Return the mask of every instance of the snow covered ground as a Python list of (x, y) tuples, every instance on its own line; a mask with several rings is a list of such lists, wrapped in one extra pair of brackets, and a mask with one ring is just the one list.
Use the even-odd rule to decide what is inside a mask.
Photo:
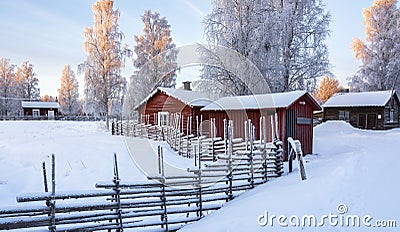
[[(371, 131), (355, 129), (343, 122), (328, 122), (315, 127), (315, 136), (314, 151), (317, 155), (306, 156), (306, 168), (308, 179), (302, 182), (297, 171), (274, 180), (245, 193), (227, 204), (221, 209), (204, 218), (198, 222), (185, 227), (181, 231), (325, 231), (399, 231), (400, 223), (400, 188), (399, 184), (400, 154), (400, 129), (385, 131)], [(378, 226), (390, 222), (377, 220), (397, 220), (397, 228), (378, 228)], [(314, 226), (312, 215), (317, 219), (316, 227), (308, 226), (309, 220)], [(360, 227), (353, 226), (353, 215), (356, 223), (360, 217)], [(307, 227), (301, 227), (303, 219)], [(277, 220), (281, 214), (281, 225)], [(310, 219), (303, 215), (308, 215)]]
[(136, 168), (125, 145), (123, 136), (112, 136), (105, 130), (103, 122), (72, 122), (50, 121), (5, 121), (0, 123), (0, 206), (17, 205), (15, 198), (19, 193), (43, 192), (42, 160), (46, 162), (48, 169), (48, 177), (50, 177), (50, 156), (53, 152), (56, 157), (56, 191), (91, 190), (97, 181), (111, 181), (113, 177), (113, 153), (117, 153), (122, 178), (127, 181), (144, 180), (145, 176)]
[[(184, 231), (318, 231), (398, 231), (400, 220), (400, 195), (399, 178), (400, 159), (399, 155), (400, 129), (385, 131), (370, 131), (355, 129), (343, 122), (329, 122), (315, 127), (314, 155), (305, 156), (308, 180), (302, 182), (296, 169), (292, 172), (243, 194), (222, 208), (201, 220), (182, 229)], [(26, 121), (22, 122), (0, 122), (0, 206), (16, 205), (15, 196), (22, 193), (33, 192), (43, 192), (43, 184), (41, 162), (45, 160), (49, 167), (49, 154), (56, 154), (57, 191), (86, 190), (94, 190), (94, 184), (99, 181), (110, 181), (113, 176), (112, 156), (115, 151), (118, 155), (121, 177), (123, 181), (146, 180), (145, 176), (134, 164), (126, 145), (133, 144), (130, 148), (140, 154), (150, 150), (156, 150), (159, 143), (148, 143), (143, 139), (126, 140), (121, 136), (111, 136), (102, 123), (92, 122)], [(166, 161), (181, 169), (192, 165), (191, 161), (174, 155), (167, 147), (164, 152)], [(302, 224), (303, 215), (315, 216), (317, 223), (324, 223), (324, 227), (297, 227), (290, 224)], [(378, 220), (397, 220), (397, 228), (379, 228), (373, 227)], [(361, 227), (346, 226), (343, 220), (349, 215), (361, 217)], [(366, 227), (362, 221), (365, 215), (373, 219), (365, 218), (372, 228)], [(281, 215), (281, 224), (287, 224), (287, 227), (280, 226), (277, 218)], [(331, 226), (329, 220), (337, 221), (338, 226)], [(322, 219), (324, 215), (334, 217)], [(166, 148), (166, 143), (160, 143)]]
[[(117, 153), (121, 181), (131, 182), (147, 180), (146, 175), (150, 174), (154, 175), (157, 168), (157, 148), (159, 144), (163, 147), (166, 166), (173, 166), (179, 171), (186, 172), (187, 167), (193, 167), (193, 160), (179, 156), (164, 142), (149, 141), (141, 138), (129, 138), (125, 141), (124, 136), (113, 136), (106, 130), (104, 122), (79, 122), (57, 121), (0, 121), (0, 206), (10, 206), (17, 205), (16, 196), (23, 193), (44, 192), (42, 162), (46, 161), (48, 181), (50, 177), (50, 170), (51, 154), (55, 154), (56, 160), (56, 191), (70, 191), (93, 190), (97, 181), (111, 181), (113, 177), (113, 154)], [(145, 157), (149, 170), (136, 166), (139, 157)]]

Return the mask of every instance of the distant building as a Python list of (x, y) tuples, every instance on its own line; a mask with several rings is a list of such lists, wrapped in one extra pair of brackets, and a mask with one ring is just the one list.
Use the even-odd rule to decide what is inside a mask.
[(343, 120), (349, 122), (354, 127), (365, 129), (374, 129), (378, 130), (395, 128), (400, 127), (399, 120), (400, 122), (399, 107), (399, 98), (395, 91), (377, 91), (375, 92), (340, 93), (333, 96), (323, 105), (324, 113), (324, 120)]
[(36, 102), (22, 101), (21, 103), (24, 114), (24, 116), (29, 116), (33, 118), (42, 118), (47, 117), (48, 119), (52, 119), (56, 116), (59, 115), (59, 110), (60, 106), (58, 102)]

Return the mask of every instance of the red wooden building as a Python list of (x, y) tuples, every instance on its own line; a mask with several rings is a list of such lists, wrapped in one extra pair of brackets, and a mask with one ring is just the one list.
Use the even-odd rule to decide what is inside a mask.
[[(217, 136), (223, 136), (224, 127), (223, 120), (228, 119), (233, 120), (234, 126), (234, 136), (244, 138), (245, 132), (244, 122), (250, 119), (255, 127), (255, 136), (259, 140), (260, 124), (260, 116), (266, 116), (268, 126), (272, 120), (278, 121), (278, 138), (283, 141), (286, 149), (287, 138), (290, 137), (301, 140), (304, 155), (312, 153), (313, 141), (313, 111), (322, 109), (315, 99), (308, 93), (304, 91), (295, 91), (291, 92), (270, 94), (245, 96), (224, 97), (202, 108), (201, 111), (205, 119), (211, 118), (215, 118), (215, 126), (217, 130)], [(269, 141), (272, 141), (272, 133), (267, 133)], [(268, 127), (269, 132), (272, 132), (270, 125)]]
[[(181, 127), (185, 129), (189, 127), (194, 134), (196, 131), (196, 116), (200, 116), (200, 109), (212, 102), (207, 96), (206, 94), (198, 92), (192, 91), (188, 87), (185, 89), (177, 89), (158, 87), (145, 99), (135, 108), (138, 111), (141, 122), (157, 125), (169, 125), (172, 115), (178, 113), (181, 117), (182, 123)], [(187, 125), (187, 122), (191, 119), (191, 125)]]
[(46, 117), (49, 119), (54, 119), (55, 116), (59, 115), (59, 110), (60, 106), (58, 102), (43, 102), (33, 101), (31, 102), (27, 101), (22, 101), (21, 104), (24, 114), (24, 116), (29, 116), (33, 118), (42, 118)]
[[(250, 120), (255, 127), (255, 133), (256, 139), (260, 139), (260, 116), (266, 116), (267, 134), (267, 141), (271, 141), (274, 139), (271, 121), (277, 121), (277, 128), (278, 133), (276, 137), (284, 142), (284, 146), (286, 147), (288, 136), (301, 141), (304, 155), (312, 153), (313, 141), (313, 111), (322, 109), (315, 99), (308, 93), (304, 91), (295, 91), (291, 92), (259, 95), (239, 96), (221, 98), (216, 101), (212, 101), (208, 99), (206, 94), (194, 91), (159, 87), (154, 91), (135, 108), (139, 113), (141, 121), (149, 124), (162, 125), (166, 125), (170, 124), (172, 114), (177, 113), (181, 116), (183, 132), (186, 134), (186, 128), (192, 128), (189, 133), (197, 133), (196, 129), (197, 125), (196, 117), (201, 118), (199, 132), (208, 136), (211, 123), (210, 119), (215, 119), (214, 124), (216, 135), (218, 137), (224, 137), (224, 119), (229, 120), (233, 120), (234, 125), (234, 137), (241, 138), (245, 138), (245, 128), (244, 123)], [(192, 118), (191, 124), (190, 122), (189, 118)]]

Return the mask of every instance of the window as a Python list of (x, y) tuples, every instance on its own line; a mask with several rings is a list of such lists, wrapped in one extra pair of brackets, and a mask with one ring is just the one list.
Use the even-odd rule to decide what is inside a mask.
[(343, 121), (349, 122), (349, 111), (339, 111), (339, 120), (345, 120)]
[(167, 126), (169, 122), (169, 112), (158, 112), (158, 125), (161, 126)]
[(39, 109), (33, 109), (32, 112), (33, 117), (39, 117), (40, 116), (40, 112)]
[(392, 123), (394, 122), (394, 109), (391, 109), (389, 115), (389, 122)]

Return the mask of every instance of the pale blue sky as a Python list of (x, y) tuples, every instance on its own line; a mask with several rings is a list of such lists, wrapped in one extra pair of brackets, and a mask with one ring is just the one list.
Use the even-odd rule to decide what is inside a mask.
[[(91, 7), (95, 0), (0, 0), (0, 57), (10, 58), (11, 62), (18, 65), (28, 59), (33, 65), (40, 82), (41, 94), (57, 95), (57, 90), (60, 84), (61, 71), (64, 64), (70, 64), (75, 71), (77, 69), (77, 65), (85, 60), (85, 54), (82, 48), (84, 28), (93, 26)], [(134, 45), (133, 36), (142, 32), (141, 16), (146, 9), (156, 10), (170, 22), (174, 42), (179, 46), (197, 43), (204, 43), (202, 19), (211, 9), (210, 1), (200, 0), (153, 0), (149, 1), (135, 0), (115, 0), (115, 7), (121, 11), (120, 29), (125, 35), (125, 41), (132, 49)], [(346, 85), (346, 77), (353, 75), (358, 67), (358, 63), (355, 59), (350, 47), (351, 42), (354, 37), (365, 38), (363, 25), (362, 10), (372, 4), (373, 0), (330, 0), (324, 0), (332, 16), (332, 21), (330, 26), (331, 34), (327, 41), (330, 54), (330, 61), (333, 66), (332, 71), (343, 85)], [(132, 61), (128, 58), (124, 75), (129, 76), (133, 69)], [(83, 78), (79, 75), (78, 80), (81, 87), (84, 85)]]

